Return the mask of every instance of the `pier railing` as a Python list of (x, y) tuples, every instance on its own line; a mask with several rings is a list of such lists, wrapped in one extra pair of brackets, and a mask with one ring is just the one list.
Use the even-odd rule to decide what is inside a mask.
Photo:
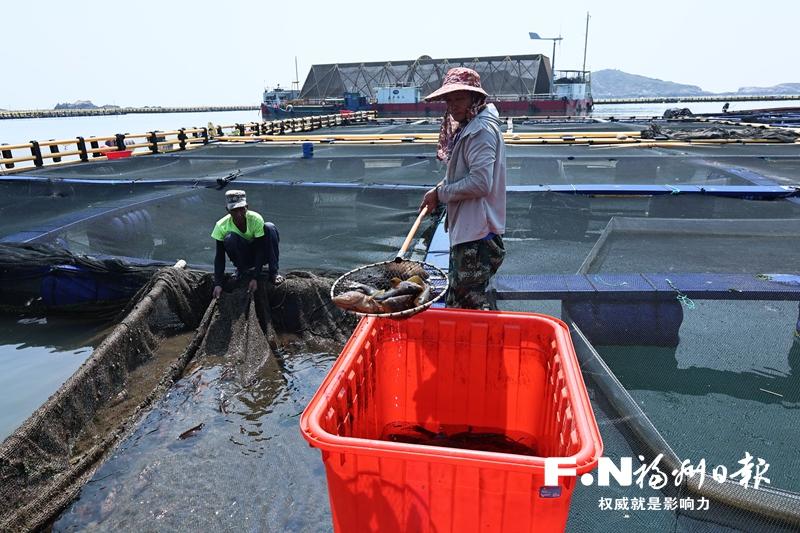
[(256, 122), (214, 126), (186, 128), (166, 131), (153, 131), (142, 133), (122, 133), (106, 136), (79, 137), (66, 139), (36, 140), (15, 144), (0, 144), (0, 175), (51, 166), (124, 157), (132, 157), (189, 150), (205, 145), (216, 140), (233, 141), (248, 137), (279, 136), (356, 123), (363, 123), (376, 118), (375, 111), (362, 111), (345, 114), (301, 117), (264, 122)]

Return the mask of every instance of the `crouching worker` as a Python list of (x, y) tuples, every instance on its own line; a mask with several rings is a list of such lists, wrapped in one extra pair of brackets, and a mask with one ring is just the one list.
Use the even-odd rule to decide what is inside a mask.
[(270, 282), (276, 285), (282, 283), (285, 279), (278, 273), (279, 263), (279, 236), (276, 226), (270, 222), (265, 222), (261, 215), (248, 209), (245, 191), (240, 190), (228, 190), (225, 195), (228, 214), (216, 222), (211, 235), (216, 242), (216, 253), (214, 263), (214, 282), (213, 297), (217, 298), (221, 295), (225, 268), (225, 254), (229, 257), (236, 269), (237, 279), (249, 279), (248, 290), (253, 293), (257, 288), (257, 280), (265, 264), (268, 265), (268, 273)]

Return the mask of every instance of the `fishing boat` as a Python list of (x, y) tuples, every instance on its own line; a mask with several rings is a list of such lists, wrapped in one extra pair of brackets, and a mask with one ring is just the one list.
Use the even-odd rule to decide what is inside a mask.
[(379, 115), (402, 116), (441, 116), (446, 108), (444, 102), (426, 102), (423, 97), (432, 92), (441, 85), (442, 78), (449, 68), (460, 66), (474, 69), (481, 75), (482, 85), (489, 95), (489, 101), (495, 103), (502, 115), (509, 116), (553, 115), (581, 115), (590, 112), (593, 105), (589, 72), (581, 70), (552, 71), (549, 57), (539, 54), (527, 55), (432, 59), (428, 56), (406, 61), (312, 65), (298, 98), (281, 105), (275, 102), (277, 95), (265, 92), (261, 109), (264, 120), (323, 114), (368, 110), (378, 111)]
[(297, 91), (291, 91), (296, 95), (292, 98), (281, 97), (281, 93), (290, 93), (287, 91), (278, 89), (271, 91), (265, 91), (261, 107), (262, 116), (265, 121), (306, 116), (337, 114), (341, 112), (361, 111), (370, 109), (365, 97), (357, 93), (344, 93), (343, 97), (337, 98), (327, 98), (312, 100), (297, 99)]
[[(551, 92), (541, 94), (532, 94), (490, 95), (489, 101), (495, 104), (501, 114), (505, 116), (535, 116), (550, 115), (567, 116), (584, 115), (591, 111), (593, 104), (591, 94), (589, 73), (581, 71), (560, 71), (561, 76), (551, 85)], [(371, 108), (381, 115), (432, 116), (442, 116), (447, 106), (442, 102), (427, 102), (422, 99), (420, 88), (416, 87), (395, 87), (379, 88), (376, 102)]]

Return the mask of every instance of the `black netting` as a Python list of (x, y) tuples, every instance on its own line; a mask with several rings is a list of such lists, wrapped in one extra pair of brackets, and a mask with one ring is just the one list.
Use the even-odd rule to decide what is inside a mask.
[(144, 285), (161, 266), (156, 264), (130, 264), (115, 258), (96, 258), (74, 254), (56, 245), (46, 244), (0, 243), (0, 311), (30, 314), (40, 314), (44, 312), (77, 313), (95, 317), (112, 316), (125, 306), (131, 297)]
[[(242, 387), (248, 387), (268, 370), (281, 372), (273, 349), (285, 349), (295, 343), (295, 349), (328, 349), (343, 344), (355, 322), (329, 303), (328, 293), (333, 280), (305, 272), (289, 273), (281, 286), (271, 286), (263, 280), (254, 296), (247, 292), (241, 282), (228, 284), (229, 291), (208, 307), (212, 285), (210, 274), (167, 268), (159, 271), (131, 300), (120, 322), (80, 369), (0, 446), (0, 477), (3, 481), (0, 493), (0, 530), (26, 530), (41, 527), (65, 506), (134, 424), (142, 411), (167, 391), (193, 357), (199, 365), (225, 364)], [(57, 261), (72, 258), (74, 262), (101, 268), (94, 260), (53, 253)], [(40, 252), (39, 261), (45, 264), (47, 248), (33, 247), (27, 253)], [(124, 273), (124, 265), (114, 261), (113, 265)]]
[(793, 143), (800, 135), (791, 129), (771, 128), (745, 127), (734, 128), (730, 127), (710, 127), (699, 130), (695, 128), (664, 128), (655, 123), (650, 125), (648, 129), (642, 132), (642, 138), (649, 139), (696, 140), (721, 139), (755, 139), (786, 143)]
[(579, 273), (651, 272), (681, 272), (762, 273), (777, 272), (789, 274), (800, 274), (800, 266), (794, 262), (795, 252), (800, 246), (800, 219), (685, 219), (613, 217), (601, 234), (592, 250), (585, 259)]
[[(417, 208), (424, 189), (396, 190), (345, 189), (333, 187), (301, 187), (285, 185), (246, 186), (250, 207), (276, 225), (280, 233), (281, 245), (281, 269), (324, 270), (345, 272), (357, 265), (373, 263), (392, 255), (401, 246), (404, 235), (418, 214)], [(214, 222), (225, 215), (223, 190), (204, 188), (190, 188), (179, 194), (171, 194), (127, 208), (120, 208), (101, 217), (74, 216), (69, 226), (53, 220), (54, 231), (41, 238), (45, 242), (62, 245), (77, 254), (97, 256), (107, 255), (173, 264), (182, 258), (190, 264), (210, 268), (215, 254), (214, 242), (210, 235)], [(427, 235), (435, 222), (427, 218), (419, 233)]]
[(162, 394), (179, 374), (192, 352), (189, 348), (176, 360), (149, 368), (147, 385), (131, 380), (132, 374), (149, 360), (159, 360), (155, 357), (164, 338), (198, 327), (204, 309), (203, 300), (210, 290), (208, 275), (168, 268), (159, 272), (142, 291), (135, 304), (118, 325), (73, 376), (0, 445), (0, 530), (27, 530), (41, 527), (75, 496), (81, 485), (87, 481), (108, 452), (131, 426), (136, 413)]
[[(714, 392), (750, 396), (746, 376), (731, 374), (728, 379), (722, 379), (724, 372), (712, 377), (702, 375), (706, 368), (683, 369), (684, 378), (670, 382), (671, 372), (660, 365), (664, 355), (651, 348), (641, 347), (607, 364), (611, 352), (607, 348), (597, 352), (577, 325), (571, 323), (573, 339), (584, 373), (591, 380), (587, 384), (594, 393), (599, 420), (606, 422), (604, 437), (606, 457), (641, 456), (643, 464), (648, 464), (661, 454), (660, 467), (670, 480), (659, 492), (674, 498), (704, 498), (710, 501), (708, 511), (681, 509), (666, 514), (672, 529), (680, 523), (692, 530), (704, 528), (712, 530), (731, 528), (750, 531), (792, 531), (800, 525), (800, 493), (795, 480), (796, 465), (785, 463), (791, 453), (767, 448), (756, 434), (733, 436), (736, 432), (724, 427), (727, 422), (737, 426), (749, 418), (750, 405), (739, 412), (740, 405), (726, 400), (724, 410), (728, 413), (723, 421), (713, 423), (730, 437), (720, 440), (707, 431), (709, 414), (702, 414), (704, 399), (719, 404)], [(761, 490), (743, 486), (732, 478), (723, 483), (711, 479), (712, 469), (719, 464), (734, 463), (744, 455), (745, 450), (737, 447), (753, 446), (752, 437), (760, 440), (760, 453), (778, 458), (781, 472), (770, 486), (763, 485)], [(701, 458), (708, 461), (708, 476), (701, 482), (699, 473), (676, 481), (684, 460), (696, 466)], [(599, 497), (618, 496), (611, 487), (590, 489)], [(781, 415), (766, 415), (761, 411), (765, 427), (774, 426)], [(632, 499), (646, 494), (634, 485), (631, 490), (620, 491)], [(665, 399), (657, 399), (645, 391), (665, 391), (667, 409), (660, 407)], [(587, 516), (586, 509), (572, 513), (571, 518)], [(606, 438), (617, 433), (624, 439), (624, 443)], [(800, 388), (794, 384), (794, 397), (785, 400), (793, 404)], [(650, 383), (636, 382), (631, 370), (640, 376)], [(607, 514), (595, 512), (601, 523), (609, 518)], [(589, 501), (588, 508), (594, 508), (597, 502)], [(645, 523), (652, 525), (652, 518), (649, 514)], [(751, 421), (747, 425), (749, 431), (755, 429)], [(721, 406), (717, 405), (711, 409), (717, 413)], [(721, 385), (727, 380), (732, 388)], [(760, 401), (771, 401), (761, 395)], [(567, 313), (563, 319), (571, 321)], [(698, 388), (691, 391), (692, 383)]]

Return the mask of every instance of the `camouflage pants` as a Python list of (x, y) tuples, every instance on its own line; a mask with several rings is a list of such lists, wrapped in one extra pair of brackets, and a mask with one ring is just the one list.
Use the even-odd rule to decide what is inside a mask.
[(494, 307), (487, 297), (486, 292), (489, 280), (496, 272), (502, 263), (505, 256), (505, 251), (501, 235), (496, 235), (491, 239), (474, 241), (451, 246), (449, 260), (449, 288), (446, 301), (448, 307), (455, 307), (469, 309), (490, 309)]

